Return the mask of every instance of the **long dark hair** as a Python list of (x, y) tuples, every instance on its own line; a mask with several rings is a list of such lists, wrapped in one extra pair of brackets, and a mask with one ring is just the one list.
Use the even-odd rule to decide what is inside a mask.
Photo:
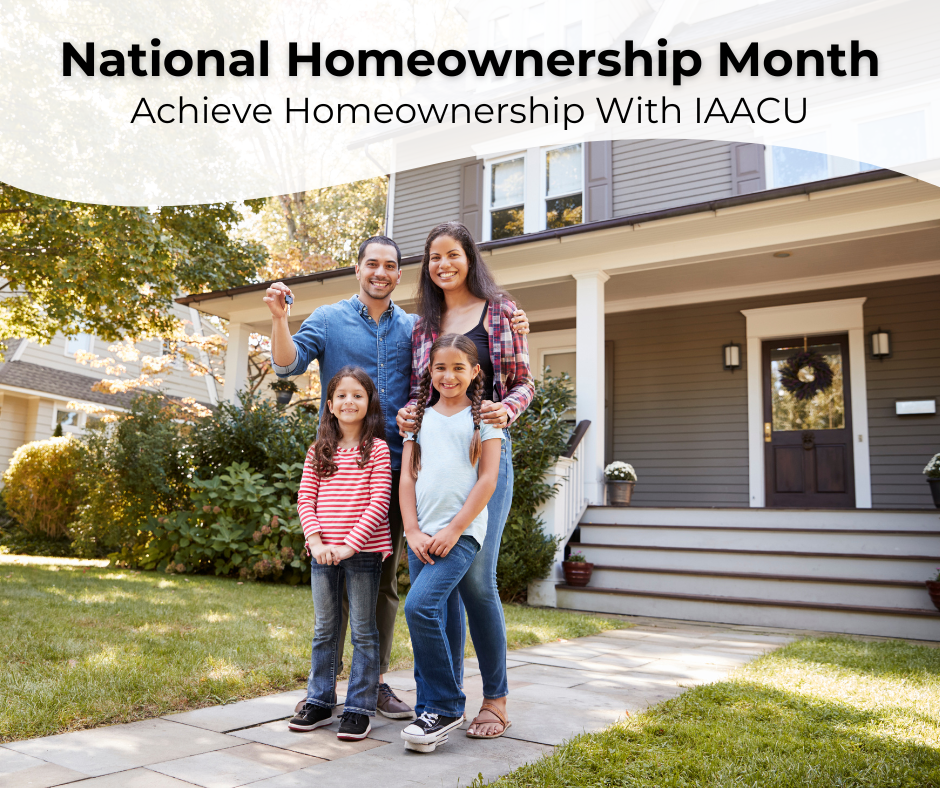
[[(375, 385), (370, 376), (362, 368), (348, 365), (340, 369), (329, 382), (325, 395), (328, 401), (332, 401), (336, 389), (343, 378), (349, 377), (354, 379), (362, 385), (368, 395), (368, 408), (360, 431), (358, 466), (363, 469), (368, 462), (375, 437), (384, 440), (385, 430), (383, 417)], [(323, 408), (323, 414), (313, 452), (314, 469), (320, 478), (325, 478), (337, 472), (334, 455), (342, 435), (337, 417), (327, 408)]]
[[(431, 370), (436, 352), (444, 348), (454, 348), (465, 354), (473, 367), (479, 365), (479, 358), (475, 342), (464, 335), (456, 334), (448, 334), (437, 338), (431, 347), (428, 364), (420, 379), (415, 411), (413, 432), (416, 438), (421, 426), (429, 398), (431, 386)], [(474, 425), (469, 454), (471, 465), (476, 465), (482, 453), (482, 442), (480, 434), (481, 414), (481, 404), (483, 399), (484, 377), (481, 369), (470, 383), (467, 394), (471, 401), (471, 411)], [(413, 478), (417, 479), (421, 466), (421, 447), (416, 439), (412, 444), (411, 471)]]
[(431, 244), (438, 238), (443, 236), (452, 237), (461, 245), (468, 259), (467, 287), (473, 295), (490, 303), (496, 302), (503, 298), (511, 299), (508, 293), (497, 285), (492, 273), (482, 259), (480, 252), (468, 228), (460, 222), (453, 221), (440, 224), (431, 230), (426, 240), (421, 270), (419, 275), (417, 309), (425, 329), (439, 333), (444, 303), (443, 291), (431, 280), (429, 269)]

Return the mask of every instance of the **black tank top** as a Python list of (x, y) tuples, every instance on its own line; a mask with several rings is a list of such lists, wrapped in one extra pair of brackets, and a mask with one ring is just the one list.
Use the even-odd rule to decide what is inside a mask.
[[(488, 301), (484, 306), (479, 322), (474, 328), (464, 334), (468, 338), (472, 340), (476, 346), (481, 368), (484, 378), (484, 393), (483, 398), (495, 401), (494, 390), (494, 369), (489, 349), (489, 335), (486, 329), (486, 321), (489, 305)], [(439, 392), (434, 388), (429, 405), (435, 405), (439, 399)]]

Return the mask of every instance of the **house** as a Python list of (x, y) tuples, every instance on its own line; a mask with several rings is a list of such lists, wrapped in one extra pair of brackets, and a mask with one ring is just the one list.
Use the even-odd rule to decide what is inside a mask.
[[(93, 385), (104, 378), (135, 379), (141, 374), (141, 361), (118, 362), (127, 369), (121, 376), (110, 375), (105, 369), (79, 363), (75, 353), (90, 353), (102, 358), (115, 357), (108, 349), (112, 343), (87, 333), (68, 338), (58, 335), (46, 346), (23, 338), (6, 340), (5, 359), (0, 365), (0, 468), (5, 470), (13, 453), (22, 443), (49, 438), (60, 424), (64, 433), (79, 434), (105, 411), (119, 412), (127, 409), (135, 393), (129, 392), (112, 394), (93, 390)], [(215, 379), (209, 375), (194, 377), (181, 361), (177, 360), (158, 377), (162, 380), (161, 390), (174, 397), (191, 398), (204, 405), (215, 405), (220, 397)], [(178, 318), (192, 322), (190, 330), (207, 335), (215, 331), (210, 324), (204, 324), (197, 310), (176, 305), (175, 313)], [(136, 346), (142, 356), (161, 356), (165, 349), (159, 340), (139, 342)]]
[[(530, 589), (530, 602), (584, 610), (930, 639), (940, 638), (940, 618), (922, 585), (940, 563), (940, 519), (921, 471), (940, 445), (940, 189), (910, 177), (817, 154), (752, 144), (683, 140), (628, 140), (561, 145), (443, 163), (395, 174), (390, 193), (388, 228), (405, 255), (397, 303), (412, 306), (424, 236), (439, 221), (459, 219), (472, 228), (497, 279), (529, 313), (531, 366), (571, 372), (576, 387), (578, 423), (590, 422), (574, 456), (559, 463), (560, 494), (545, 510), (547, 529), (579, 547), (596, 566), (591, 586), (581, 589), (564, 586), (559, 573)], [(181, 302), (231, 321), (225, 396), (232, 397), (245, 378), (248, 334), (270, 330), (262, 284), (180, 298)], [(356, 292), (351, 268), (288, 279), (293, 292), (292, 331), (317, 307)], [(606, 507), (603, 468), (613, 459), (631, 461), (639, 475), (631, 508)], [(803, 403), (783, 388), (782, 367), (807, 350), (827, 364), (798, 371), (798, 383), (831, 373), (832, 382)]]

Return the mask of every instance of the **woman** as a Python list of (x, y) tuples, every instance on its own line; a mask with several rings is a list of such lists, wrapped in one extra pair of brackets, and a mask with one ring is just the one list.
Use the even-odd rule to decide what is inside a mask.
[[(485, 381), (484, 400), (481, 411), (485, 422), (506, 430), (532, 401), (534, 390), (525, 335), (514, 333), (511, 324), (515, 307), (505, 291), (498, 288), (468, 229), (460, 222), (449, 222), (436, 226), (427, 237), (418, 286), (418, 321), (413, 332), (412, 399), (398, 414), (398, 427), (404, 432), (410, 430), (419, 381), (428, 365), (430, 347), (440, 334), (464, 334), (477, 345)], [(511, 442), (508, 431), (502, 444), (497, 487), (489, 502), (485, 542), (448, 605), (447, 632), (453, 655), (462, 657), (465, 638), (463, 609), (464, 605), (483, 680), (484, 704), (468, 730), (468, 737), (497, 738), (510, 726), (506, 714), (507, 679), (505, 622), (496, 584), (496, 569), (501, 539), (512, 501), (513, 477)], [(453, 668), (462, 684), (462, 658)]]

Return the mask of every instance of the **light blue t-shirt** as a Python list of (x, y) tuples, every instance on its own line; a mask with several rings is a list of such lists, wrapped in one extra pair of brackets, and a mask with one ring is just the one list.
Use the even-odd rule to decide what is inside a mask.
[[(450, 417), (444, 416), (432, 408), (426, 408), (417, 440), (421, 447), (421, 468), (416, 483), (416, 498), (419, 529), (427, 535), (432, 535), (448, 525), (464, 505), (478, 479), (478, 468), (470, 463), (469, 452), (473, 431), (472, 410), (468, 407)], [(487, 529), (487, 508), (484, 508), (464, 531), (464, 535), (471, 536), (482, 546)], [(481, 440), (501, 439), (504, 431), (481, 422)], [(407, 433), (405, 441), (414, 440), (413, 433)]]

